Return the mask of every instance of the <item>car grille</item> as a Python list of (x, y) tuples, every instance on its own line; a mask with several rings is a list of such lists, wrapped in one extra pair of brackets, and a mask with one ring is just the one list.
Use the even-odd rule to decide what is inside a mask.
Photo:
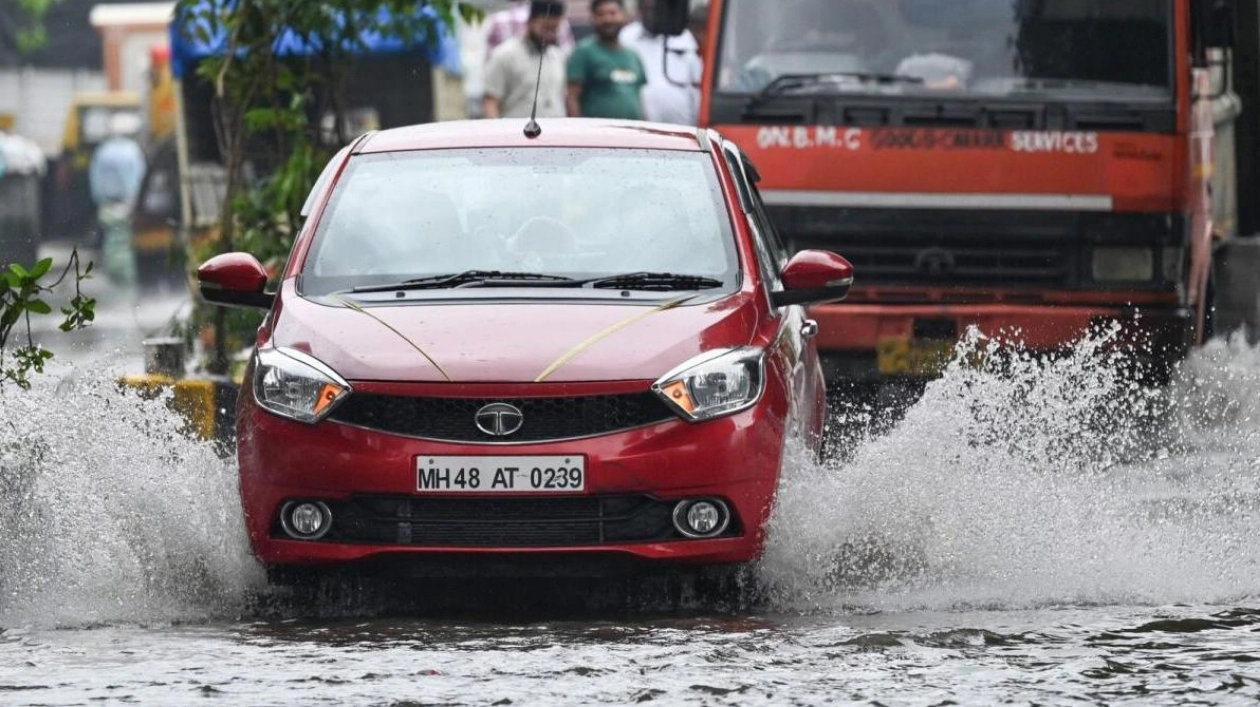
[[(574, 547), (624, 543), (681, 540), (672, 523), (673, 504), (642, 495), (496, 499), (470, 498), (357, 497), (345, 502), (329, 504), (335, 521), (326, 541), (360, 544), (474, 548), (491, 547)], [(734, 522), (727, 535), (734, 534)]]
[[(335, 421), (399, 435), (454, 442), (535, 442), (571, 439), (609, 433), (666, 421), (676, 417), (654, 393), (647, 392), (636, 394), (547, 398), (491, 399), (412, 397), (360, 394), (351, 395), (329, 417)], [(524, 417), (520, 431), (505, 437), (496, 437), (479, 430), (475, 420), (476, 412), (491, 403), (508, 403), (519, 409)]]

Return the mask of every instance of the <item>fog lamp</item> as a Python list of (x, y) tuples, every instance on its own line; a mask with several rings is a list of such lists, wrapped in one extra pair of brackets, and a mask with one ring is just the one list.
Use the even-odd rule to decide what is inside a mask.
[(315, 540), (325, 536), (331, 527), (332, 515), (327, 505), (321, 502), (299, 502), (286, 505), (281, 514), (282, 525), (285, 532), (293, 538), (304, 540)]
[(730, 513), (726, 504), (718, 500), (681, 501), (676, 507), (674, 513), (674, 523), (679, 532), (689, 538), (706, 538), (715, 537), (725, 531), (730, 522)]

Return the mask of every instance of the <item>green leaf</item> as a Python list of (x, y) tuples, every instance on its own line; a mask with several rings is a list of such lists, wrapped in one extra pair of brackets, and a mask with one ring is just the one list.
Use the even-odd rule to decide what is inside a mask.
[(49, 272), (53, 263), (52, 258), (45, 258), (37, 263), (31, 271), (29, 276), (35, 279), (39, 279)]
[(15, 287), (22, 279), (29, 278), (29, 272), (21, 265), (17, 263), (13, 263), (8, 267), (11, 273), (17, 276), (18, 280), (14, 282)]
[(44, 301), (36, 299), (30, 302), (26, 305), (26, 309), (31, 312), (36, 314), (45, 315), (52, 313), (52, 308)]

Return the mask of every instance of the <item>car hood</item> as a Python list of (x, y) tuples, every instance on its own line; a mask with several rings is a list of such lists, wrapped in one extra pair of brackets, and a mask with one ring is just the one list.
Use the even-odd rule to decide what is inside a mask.
[(443, 382), (577, 382), (655, 380), (692, 357), (713, 348), (748, 345), (755, 315), (754, 300), (745, 293), (701, 304), (673, 300), (649, 304), (586, 302), (472, 302), (375, 306), (365, 303), (325, 304), (301, 298), (290, 291), (276, 314), (270, 342), (275, 345), (299, 349), (324, 362), (350, 381)]

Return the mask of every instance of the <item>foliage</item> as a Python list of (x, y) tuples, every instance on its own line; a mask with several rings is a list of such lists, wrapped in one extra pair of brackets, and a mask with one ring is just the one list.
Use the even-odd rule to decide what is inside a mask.
[[(280, 272), (302, 223), (301, 208), (331, 154), (351, 141), (345, 121), (344, 83), (356, 56), (372, 35), (415, 43), (438, 43), (439, 21), (452, 28), (457, 20), (473, 21), (482, 13), (465, 0), (335, 0), (320, 2), (305, 0), (178, 0), (176, 11), (186, 31), (203, 42), (220, 35), (228, 37), (222, 53), (199, 62), (196, 75), (214, 87), (213, 123), (226, 175), (226, 204), (216, 239), (192, 254), (195, 265), (218, 253), (240, 250), (252, 253), (273, 273)], [(207, 315), (215, 324), (214, 348), (209, 367), (211, 373), (226, 373), (230, 345), (248, 338), (248, 331), (229, 332), (229, 315), (220, 309)], [(306, 57), (278, 57), (272, 48), (285, 28), (321, 50)], [(246, 327), (257, 328), (257, 316), (244, 318)]]
[[(82, 269), (76, 249), (58, 278), (50, 283), (43, 282), (52, 269), (53, 259), (45, 258), (29, 269), (19, 264), (10, 264), (7, 270), (0, 272), (0, 387), (6, 382), (11, 382), (24, 389), (30, 388), (30, 373), (42, 373), (46, 363), (55, 355), (34, 342), (31, 324), (31, 315), (43, 316), (52, 314), (52, 307), (42, 298), (74, 273), (75, 295), (68, 305), (60, 310), (64, 318), (59, 327), (64, 333), (84, 328), (95, 319), (95, 299), (84, 296), (80, 289), (81, 282), (91, 276), (92, 263)], [(12, 351), (10, 362), (6, 364), (6, 355), (9, 338), (15, 327), (24, 322), (26, 343)]]
[(15, 27), (15, 34), (18, 50), (24, 54), (28, 54), (41, 48), (47, 41), (47, 32), (43, 21), (49, 9), (63, 0), (1, 0), (6, 4), (16, 8), (19, 12), (20, 20), (25, 20), (25, 26)]

